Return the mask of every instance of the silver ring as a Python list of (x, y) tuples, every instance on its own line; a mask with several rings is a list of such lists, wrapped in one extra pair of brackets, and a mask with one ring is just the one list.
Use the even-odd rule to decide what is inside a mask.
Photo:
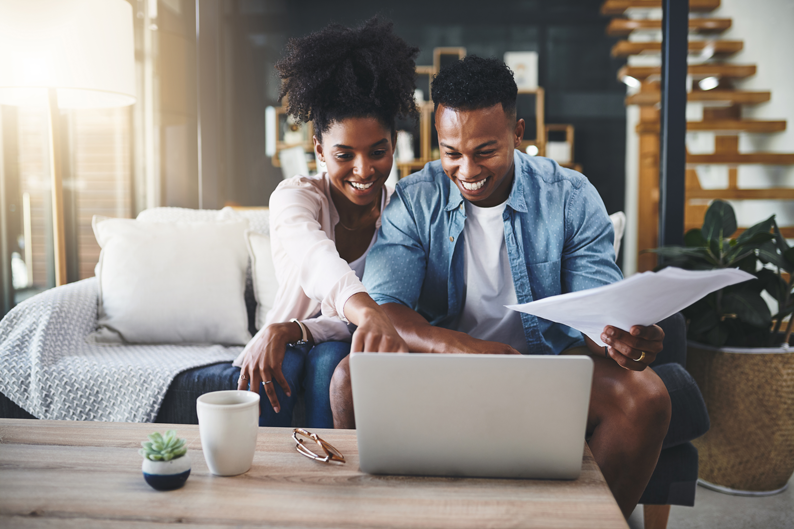
[(266, 380), (268, 381), (263, 381), (263, 385), (264, 383), (265, 385), (270, 383), (273, 381), (271, 380)]
[(247, 377), (243, 374), (242, 373), (239, 377), (240, 380), (247, 380)]

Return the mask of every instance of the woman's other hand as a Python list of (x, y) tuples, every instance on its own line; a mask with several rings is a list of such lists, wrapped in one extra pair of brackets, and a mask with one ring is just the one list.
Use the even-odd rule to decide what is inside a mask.
[(351, 352), (408, 352), (408, 346), (396, 330), (390, 319), (377, 303), (366, 293), (359, 293), (350, 297), (344, 308), (347, 319), (358, 326), (352, 338)]
[(291, 390), (281, 368), (287, 346), (301, 339), (301, 329), (295, 322), (272, 324), (259, 331), (250, 342), (246, 345), (240, 378), (238, 382), (238, 390), (258, 391), (260, 383), (264, 383), (265, 392), (276, 414), (280, 411), (280, 405), (273, 384), (278, 382), (287, 396), (291, 396)]

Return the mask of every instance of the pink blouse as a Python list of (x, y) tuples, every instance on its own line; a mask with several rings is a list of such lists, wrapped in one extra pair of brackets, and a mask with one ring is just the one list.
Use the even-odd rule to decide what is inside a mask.
[[(273, 307), (267, 314), (265, 326), (255, 335), (233, 364), (240, 367), (246, 350), (254, 344), (269, 324), (288, 321), (294, 318), (302, 321), (311, 332), (315, 343), (333, 340), (346, 341), (351, 339), (343, 307), (351, 295), (367, 291), (347, 262), (339, 256), (335, 243), (335, 227), (340, 219), (330, 193), (331, 183), (326, 172), (310, 177), (297, 175), (281, 182), (270, 197), (270, 241), (278, 288)], [(393, 188), (384, 185), (381, 210), (388, 204)], [(381, 225), (380, 216), (376, 222), (376, 231)]]

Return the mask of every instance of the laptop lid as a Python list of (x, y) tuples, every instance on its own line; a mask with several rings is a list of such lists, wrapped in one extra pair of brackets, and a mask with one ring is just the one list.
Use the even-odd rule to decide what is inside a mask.
[(581, 470), (594, 361), (586, 356), (550, 356), (366, 353), (352, 353), (350, 363), (354, 406), (361, 471), (374, 474), (389, 474), (519, 478), (576, 479)]

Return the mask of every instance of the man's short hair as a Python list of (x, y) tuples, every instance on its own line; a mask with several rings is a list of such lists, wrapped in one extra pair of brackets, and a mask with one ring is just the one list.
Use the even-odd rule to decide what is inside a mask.
[(439, 104), (455, 110), (475, 110), (490, 107), (500, 102), (506, 114), (515, 113), (516, 108), (517, 88), (512, 72), (501, 60), (470, 55), (463, 59), (442, 68), (432, 81), (431, 96), (437, 109)]

